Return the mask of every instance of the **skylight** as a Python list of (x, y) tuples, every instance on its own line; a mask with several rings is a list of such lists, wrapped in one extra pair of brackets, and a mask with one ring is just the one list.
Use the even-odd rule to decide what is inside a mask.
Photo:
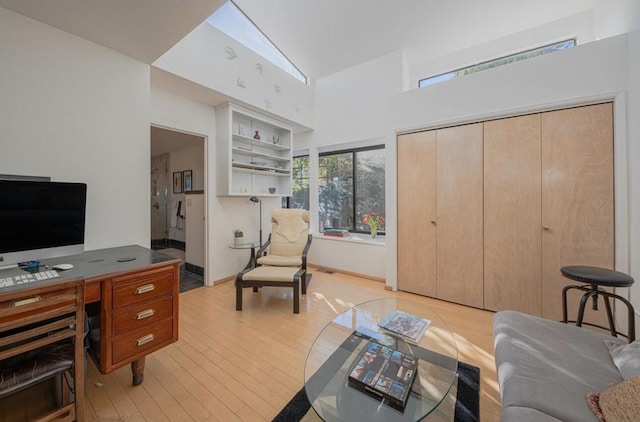
[(279, 67), (299, 80), (306, 84), (307, 80), (306, 76), (299, 71), (296, 67), (264, 34), (231, 0), (224, 4), (206, 20), (206, 22), (228, 35)]
[(575, 39), (570, 39), (564, 41), (541, 47), (534, 49), (524, 51), (514, 54), (496, 59), (484, 62), (478, 64), (420, 80), (417, 86), (424, 87), (446, 81), (457, 77), (500, 66), (526, 59), (549, 53), (573, 47), (577, 44)]

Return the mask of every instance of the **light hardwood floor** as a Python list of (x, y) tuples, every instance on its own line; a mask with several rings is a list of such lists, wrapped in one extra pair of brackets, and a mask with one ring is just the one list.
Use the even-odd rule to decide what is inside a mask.
[(459, 359), (481, 368), (481, 421), (500, 421), (500, 402), (493, 355), (492, 313), (407, 293), (386, 291), (383, 283), (338, 273), (328, 274), (311, 270), (313, 277), (306, 296), (302, 297), (300, 315), (292, 314), (292, 290), (265, 286), (258, 294), (247, 290), (244, 295), (244, 308), (242, 312), (235, 311), (235, 290), (232, 282), (191, 290), (180, 295), (180, 338), (178, 342), (147, 357), (144, 383), (138, 387), (132, 387), (129, 368), (125, 367), (109, 375), (102, 375), (90, 364), (86, 388), (86, 421), (270, 421), (303, 385), (305, 358), (314, 340), (325, 325), (338, 314), (354, 305), (371, 299), (398, 296), (424, 303), (442, 316), (454, 332), (459, 351)]

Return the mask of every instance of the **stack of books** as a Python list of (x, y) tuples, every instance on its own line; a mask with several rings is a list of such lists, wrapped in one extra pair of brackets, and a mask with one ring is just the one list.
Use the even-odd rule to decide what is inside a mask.
[(326, 228), (324, 231), (324, 236), (344, 237), (348, 237), (349, 235), (349, 231), (345, 229), (340, 229)]
[(356, 365), (352, 370), (348, 378), (348, 385), (378, 400), (384, 400), (387, 405), (403, 413), (417, 372), (418, 359), (415, 357), (372, 340), (359, 357)]

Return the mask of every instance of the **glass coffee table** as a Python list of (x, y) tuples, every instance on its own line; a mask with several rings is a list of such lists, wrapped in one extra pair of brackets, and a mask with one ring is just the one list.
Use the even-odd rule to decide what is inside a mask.
[[(305, 391), (314, 411), (323, 421), (417, 421), (433, 413), (438, 413), (441, 420), (453, 420), (455, 397), (453, 393), (453, 406), (450, 393), (457, 385), (458, 352), (453, 335), (441, 317), (422, 304), (408, 300), (395, 298), (373, 300), (357, 305), (334, 318), (321, 332), (311, 347), (305, 366)], [(387, 400), (374, 398), (348, 385), (348, 377), (373, 341), (418, 359), (417, 373), (403, 411), (394, 409)], [(416, 342), (379, 327), (378, 323), (392, 311), (401, 311), (431, 322), (425, 333)]]

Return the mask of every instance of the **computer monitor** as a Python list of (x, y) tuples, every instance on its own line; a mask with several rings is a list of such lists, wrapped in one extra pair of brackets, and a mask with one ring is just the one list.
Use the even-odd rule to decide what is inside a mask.
[(20, 263), (84, 252), (86, 201), (87, 185), (82, 183), (69, 183), (19, 180), (0, 180), (0, 268), (16, 265)]

